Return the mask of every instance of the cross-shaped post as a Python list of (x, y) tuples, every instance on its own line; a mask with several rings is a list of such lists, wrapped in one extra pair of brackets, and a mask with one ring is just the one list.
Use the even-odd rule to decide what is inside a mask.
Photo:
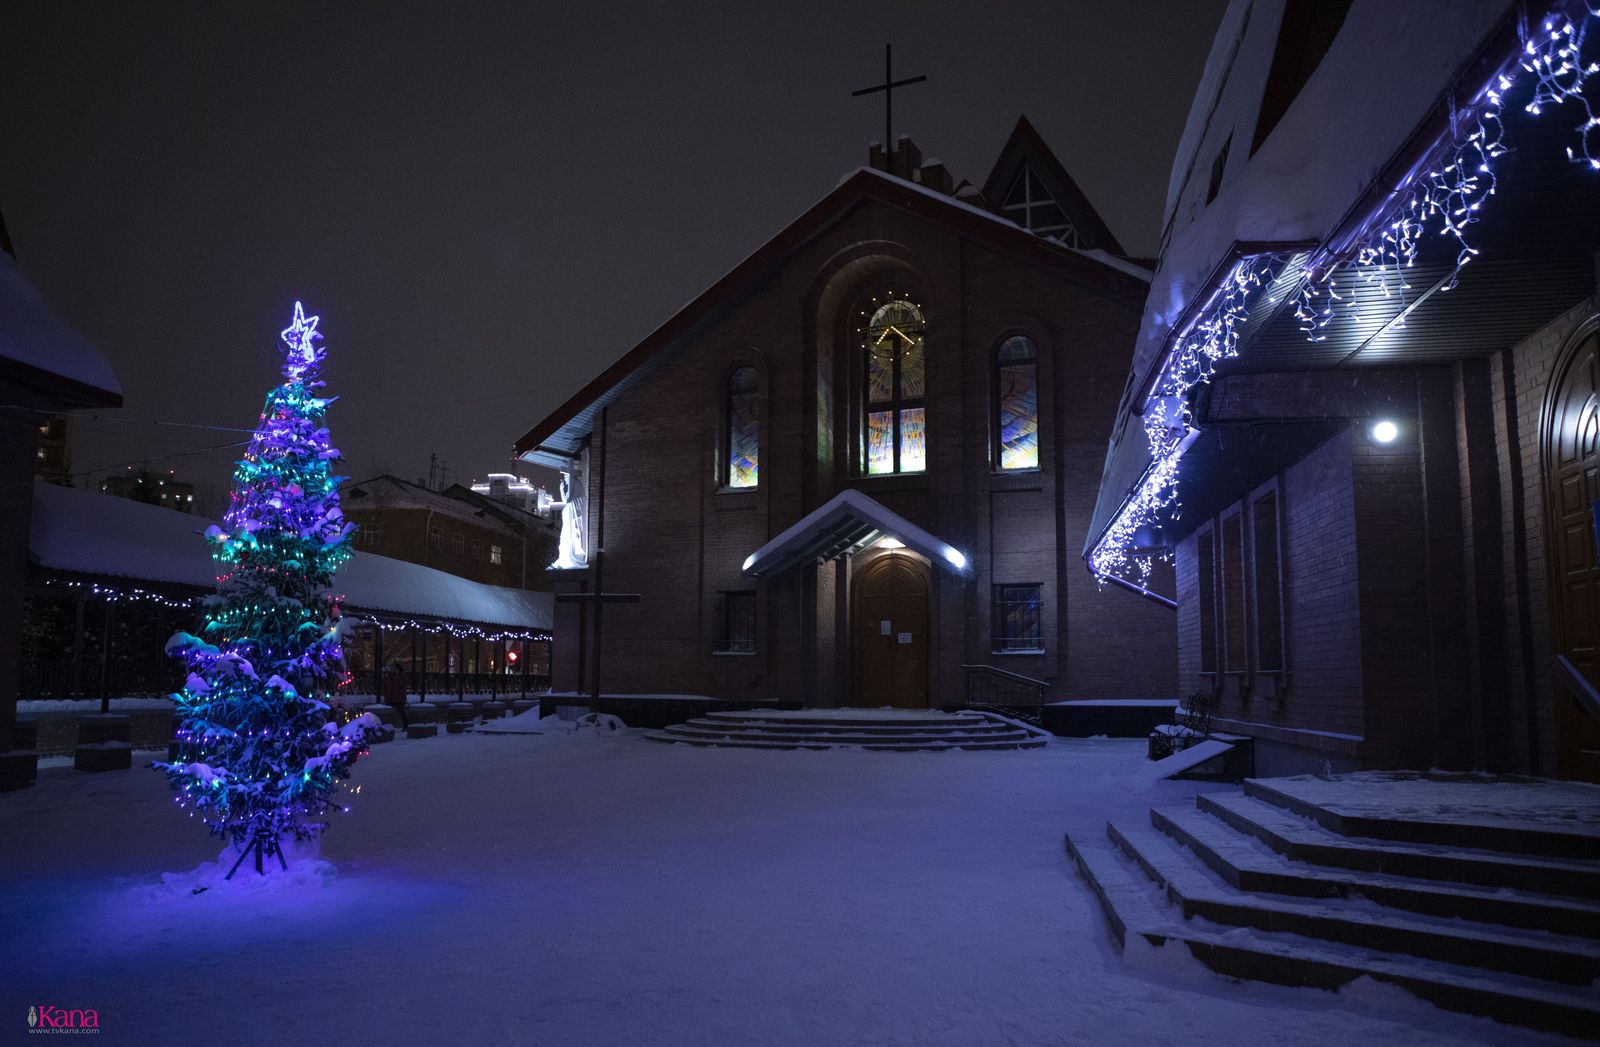
[(886, 156), (892, 153), (895, 147), (892, 131), (892, 92), (894, 88), (911, 85), (925, 81), (928, 77), (921, 75), (897, 81), (892, 79), (892, 45), (885, 44), (885, 76), (882, 84), (854, 91), (851, 97), (857, 97), (882, 91), (885, 95), (886, 117), (886, 127), (884, 148)]

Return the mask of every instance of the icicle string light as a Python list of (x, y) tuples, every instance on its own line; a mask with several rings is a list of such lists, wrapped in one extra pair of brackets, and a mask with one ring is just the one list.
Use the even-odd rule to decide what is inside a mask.
[[(1533, 93), (1523, 109), (1534, 117), (1563, 106), (1579, 111), (1578, 146), (1565, 149), (1569, 161), (1600, 172), (1600, 122), (1585, 92), (1589, 78), (1600, 71), (1600, 63), (1585, 58), (1586, 33), (1600, 14), (1600, 3), (1588, 0), (1579, 19), (1550, 13), (1533, 32), (1525, 30), (1519, 58), (1493, 77), (1470, 112), (1453, 111), (1436, 160), (1393, 205), (1373, 219), (1349, 258), (1307, 265), (1294, 296), (1294, 316), (1307, 341), (1322, 342), (1341, 305), (1352, 319), (1360, 319), (1356, 296), (1338, 294), (1338, 272), (1353, 265), (1361, 279), (1385, 296), (1403, 299), (1396, 326), (1403, 324), (1408, 271), (1415, 263), (1422, 240), (1430, 233), (1456, 241), (1455, 267), (1439, 290), (1454, 290), (1463, 267), (1479, 254), (1468, 233), (1499, 186), (1493, 162), (1505, 154), (1503, 114), (1506, 96), (1524, 74), (1534, 76)], [(1155, 392), (1147, 402), (1144, 423), (1151, 463), (1088, 557), (1090, 569), (1103, 581), (1112, 576), (1128, 582), (1130, 569), (1144, 587), (1152, 569), (1151, 555), (1135, 550), (1137, 534), (1179, 514), (1178, 461), (1196, 433), (1189, 425), (1187, 399), (1194, 386), (1208, 383), (1219, 364), (1237, 353), (1238, 331), (1259, 288), (1271, 280), (1277, 256), (1265, 255), (1242, 260), (1229, 272), (1217, 294), (1178, 340)]]
[(1142, 417), (1153, 463), (1090, 557), (1090, 570), (1103, 579), (1110, 575), (1126, 579), (1131, 568), (1141, 586), (1147, 583), (1154, 564), (1148, 556), (1135, 554), (1134, 545), (1138, 532), (1165, 516), (1175, 517), (1178, 510), (1177, 465), (1193, 431), (1188, 421), (1188, 396), (1195, 387), (1208, 382), (1221, 362), (1236, 356), (1240, 330), (1248, 314), (1249, 305), (1261, 287), (1272, 279), (1277, 256), (1251, 256), (1236, 263), (1226, 275), (1217, 294), (1198, 312), (1177, 343)]

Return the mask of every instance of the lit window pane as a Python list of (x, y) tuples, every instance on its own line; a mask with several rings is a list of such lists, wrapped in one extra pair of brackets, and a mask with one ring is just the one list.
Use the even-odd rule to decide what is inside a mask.
[(999, 371), (1000, 386), (998, 412), (1000, 468), (1005, 470), (1038, 468), (1039, 459), (1038, 439), (1037, 378), (1036, 364), (1004, 366)]
[(759, 456), (758, 377), (754, 368), (740, 367), (730, 376), (728, 399), (727, 463), (726, 484), (732, 488), (748, 488), (757, 486), (759, 479)]
[(901, 398), (914, 400), (923, 398), (926, 389), (924, 363), (925, 358), (922, 340), (918, 339), (904, 343), (901, 353)]
[(757, 486), (759, 478), (759, 444), (756, 396), (752, 394), (740, 394), (731, 398), (729, 461), (729, 487), (742, 488)]
[(901, 440), (900, 457), (900, 472), (917, 472), (924, 471), (926, 467), (926, 441), (925, 408), (909, 408), (902, 411), (900, 431)]
[(893, 378), (894, 338), (890, 335), (880, 343), (872, 346), (869, 355), (868, 394), (869, 402), (878, 403), (891, 401), (893, 397)]
[(1018, 335), (1007, 339), (1000, 347), (997, 353), (997, 361), (1002, 364), (1032, 361), (1036, 359), (1037, 351), (1033, 343), (1028, 337)]
[(894, 412), (873, 412), (868, 415), (867, 436), (867, 472), (873, 474), (890, 473), (894, 471), (893, 445), (894, 439)]

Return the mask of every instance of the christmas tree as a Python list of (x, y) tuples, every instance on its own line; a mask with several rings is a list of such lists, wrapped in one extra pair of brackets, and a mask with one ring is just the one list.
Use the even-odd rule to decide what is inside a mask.
[(231, 505), (220, 528), (212, 525), (205, 534), (218, 569), (216, 594), (203, 600), (199, 636), (180, 631), (166, 645), (189, 669), (186, 685), (174, 698), (181, 716), (177, 759), (156, 766), (167, 773), (180, 804), (190, 808), (240, 851), (237, 864), (253, 851), (257, 870), (273, 855), (283, 864), (282, 841), (314, 839), (322, 830), (355, 761), (366, 752), (366, 734), (376, 719), (366, 715), (342, 726), (331, 716), (327, 697), (344, 679), (339, 608), (330, 587), (336, 569), (349, 557), (352, 526), (343, 519), (333, 467), (339, 459), (322, 419), (331, 400), (319, 395), (323, 354), (315, 316), (307, 317), (297, 301), (292, 325), (281, 333), (284, 381), (269, 393), (253, 437), (234, 474)]

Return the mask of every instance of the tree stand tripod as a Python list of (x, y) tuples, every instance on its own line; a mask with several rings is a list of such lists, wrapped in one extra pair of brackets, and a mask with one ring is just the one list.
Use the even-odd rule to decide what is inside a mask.
[(253, 853), (255, 870), (258, 875), (264, 875), (264, 859), (276, 855), (283, 870), (287, 873), (287, 865), (276, 833), (263, 830), (255, 833), (250, 840), (242, 847), (240, 855), (224, 879), (230, 881), (246, 857)]

